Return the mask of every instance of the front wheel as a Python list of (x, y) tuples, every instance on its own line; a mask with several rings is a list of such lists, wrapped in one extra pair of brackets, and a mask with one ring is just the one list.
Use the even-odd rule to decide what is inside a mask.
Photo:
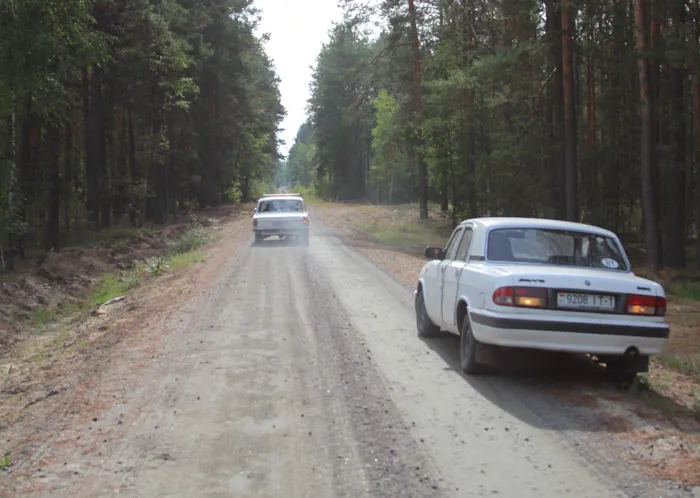
[(417, 292), (415, 303), (416, 320), (419, 337), (434, 337), (439, 331), (439, 327), (433, 323), (427, 313), (422, 290), (422, 289)]
[(460, 366), (463, 372), (468, 375), (477, 375), (483, 372), (483, 366), (476, 361), (478, 350), (480, 344), (472, 333), (468, 314), (463, 321), (460, 332)]

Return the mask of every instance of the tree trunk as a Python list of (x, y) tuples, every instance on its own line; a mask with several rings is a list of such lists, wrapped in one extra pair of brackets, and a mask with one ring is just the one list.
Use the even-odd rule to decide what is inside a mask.
[(550, 87), (546, 113), (547, 127), (547, 133), (549, 140), (549, 152), (548, 157), (550, 176), (551, 202), (557, 219), (566, 219), (566, 214), (565, 151), (562, 133), (564, 122), (564, 108), (562, 62), (561, 3), (557, 0), (548, 0), (547, 7), (547, 38), (550, 48), (551, 69), (554, 73), (553, 83)]
[(636, 47), (639, 54), (638, 63), (638, 72), (640, 92), (641, 122), (641, 170), (642, 200), (644, 215), (645, 241), (647, 265), (652, 270), (656, 270), (661, 267), (661, 250), (657, 215), (658, 203), (658, 198), (654, 183), (654, 154), (652, 130), (652, 100), (649, 82), (648, 49), (646, 33), (645, 10), (646, 0), (635, 0)]
[[(665, 203), (666, 213), (666, 219), (664, 224), (666, 228), (666, 246), (663, 251), (666, 266), (679, 268), (685, 266), (685, 220), (686, 202), (685, 204), (686, 170), (685, 163), (686, 149), (684, 91), (685, 71), (683, 64), (675, 63), (670, 69), (670, 86), (669, 98), (670, 110), (668, 117), (669, 131), (673, 142), (672, 151), (672, 156), (666, 178), (668, 196)], [(678, 39), (684, 39), (683, 29), (686, 21), (686, 2), (682, 0), (676, 0), (673, 4), (672, 19)]]
[(9, 125), (10, 137), (9, 164), (9, 181), (8, 190), (9, 212), (12, 214), (15, 209), (14, 203), (16, 198), (17, 180), (17, 105), (16, 98), (13, 94), (12, 101), (12, 106)]
[(570, 221), (578, 221), (577, 135), (576, 126), (574, 68), (573, 62), (574, 50), (573, 46), (574, 24), (571, 0), (562, 0), (562, 62), (565, 121), (565, 167), (566, 189), (566, 219)]
[(94, 127), (90, 95), (91, 91), (89, 69), (86, 65), (82, 71), (83, 107), (83, 120), (84, 128), (83, 132), (85, 160), (86, 192), (86, 206), (88, 214), (88, 223), (93, 230), (99, 230), (99, 209), (100, 205), (99, 196), (99, 169), (97, 163), (97, 154), (94, 143)]
[[(71, 118), (65, 125), (65, 130), (63, 148), (63, 185), (67, 186), (71, 186), (77, 177), (74, 166), (73, 139), (73, 130), (74, 116), (71, 112)], [(73, 193), (73, 189), (66, 188), (63, 196), (62, 194), (63, 212), (63, 228), (66, 232), (70, 230), (70, 216), (71, 212), (70, 205), (71, 196), (69, 192)]]
[(49, 192), (48, 213), (46, 229), (45, 249), (48, 251), (52, 250), (59, 251), (60, 215), (60, 198), (61, 186), (60, 163), (61, 133), (59, 127), (51, 127), (48, 134), (49, 146)]
[[(12, 103), (11, 112), (9, 120), (9, 139), (8, 162), (9, 175), (8, 182), (8, 213), (10, 220), (15, 218), (17, 211), (16, 203), (17, 199), (16, 191), (17, 187), (17, 101), (15, 95), (11, 98)], [(0, 240), (0, 264), (3, 270), (11, 270), (14, 266), (13, 241), (13, 235), (10, 231), (6, 240)]]
[[(597, 152), (596, 94), (596, 71), (595, 60), (594, 56), (589, 56), (586, 66), (586, 121), (587, 125), (586, 148), (586, 156), (585, 169), (587, 181), (583, 183), (587, 192), (586, 201), (586, 207), (594, 223), (599, 223), (603, 218), (603, 210), (599, 197), (598, 161)], [(591, 47), (594, 43), (594, 15), (592, 6), (588, 7), (588, 42)]]
[(448, 170), (447, 172), (443, 166), (441, 169), (441, 185), (440, 189), (441, 201), (440, 208), (443, 213), (447, 212), (449, 209), (449, 183)]
[(414, 0), (408, 0), (408, 6), (410, 22), (410, 37), (413, 50), (413, 75), (414, 107), (416, 121), (415, 123), (417, 139), (414, 145), (416, 158), (418, 164), (419, 182), (419, 193), (420, 219), (424, 220), (428, 218), (428, 170), (421, 150), (422, 142), (422, 132), (421, 132), (423, 109), (421, 87), (421, 64), (420, 45), (417, 26), (417, 14)]
[(18, 161), (15, 180), (16, 188), (16, 196), (14, 200), (14, 211), (11, 215), (13, 223), (10, 230), (10, 246), (12, 259), (25, 257), (26, 230), (24, 226), (28, 221), (27, 205), (31, 203), (36, 192), (33, 180), (39, 176), (36, 157), (34, 157), (36, 133), (36, 120), (33, 115), (33, 99), (31, 95), (27, 97), (23, 120), (20, 130), (19, 145), (17, 153)]
[(700, 189), (700, 74), (696, 74), (693, 89), (693, 115), (695, 139), (695, 152), (694, 156), (695, 168), (695, 193), (696, 197), (695, 201), (696, 205), (695, 234), (696, 232), (696, 263), (700, 269), (700, 192), (697, 191)]
[(458, 198), (456, 176), (454, 166), (451, 133), (448, 131), (448, 165), (452, 190), (452, 224), (453, 228), (457, 226), (458, 222), (458, 215), (460, 211), (461, 202), (459, 202)]

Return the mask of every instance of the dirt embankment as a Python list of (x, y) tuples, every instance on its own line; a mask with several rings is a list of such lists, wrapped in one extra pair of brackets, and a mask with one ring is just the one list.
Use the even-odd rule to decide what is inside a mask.
[[(142, 229), (118, 229), (106, 230), (99, 234), (84, 233), (76, 234), (84, 239), (82, 244), (69, 245), (58, 252), (47, 252), (37, 258), (21, 261), (15, 271), (8, 274), (0, 275), (0, 357), (4, 354), (10, 347), (25, 338), (32, 329), (52, 321), (58, 315), (78, 311), (83, 304), (89, 291), (98, 283), (100, 277), (110, 272), (131, 270), (137, 262), (162, 255), (177, 242), (191, 224), (183, 217), (182, 222)], [(195, 216), (205, 224), (207, 219), (232, 215), (232, 207), (199, 210)]]
[[(653, 361), (649, 372), (628, 392), (620, 392), (609, 387), (595, 371), (563, 372), (556, 382), (547, 371), (532, 374), (532, 380), (535, 391), (572, 406), (572, 416), (576, 416), (576, 406), (584, 406), (596, 414), (593, 425), (609, 429), (599, 433), (600, 444), (608, 444), (613, 452), (642, 472), (657, 478), (696, 486), (700, 485), (700, 372), (693, 370), (692, 365), (700, 366), (700, 301), (670, 295), (668, 321), (671, 325), (672, 332), (665, 354)], [(416, 276), (425, 262), (422, 254), (425, 247), (430, 245), (443, 246), (451, 231), (451, 220), (434, 207), (430, 212), (431, 220), (427, 224), (419, 222), (417, 205), (384, 206), (326, 203), (317, 202), (313, 206), (312, 212), (344, 239), (345, 243), (354, 247), (408, 288), (414, 288)], [(523, 370), (522, 375), (531, 375)]]
[[(79, 307), (38, 326), (34, 322), (37, 310), (52, 309), (66, 302), (86, 303), (87, 295), (103, 273), (132, 269), (136, 262), (150, 257), (161, 256), (192, 229), (185, 223), (153, 229), (144, 234), (111, 245), (97, 244), (93, 247), (75, 247), (31, 264), (30, 268), (9, 276), (4, 282), (11, 289), (23, 289), (24, 297), (2, 296), (2, 305), (9, 304), (12, 310), (3, 316), (15, 325), (8, 335), (15, 346), (5, 349), (0, 357), (0, 490), (25, 474), (38, 471), (26, 465), (38, 465), (39, 471), (53, 459), (54, 450), (68, 444), (77, 452), (87, 451), (80, 431), (100, 420), (104, 412), (124, 398), (126, 386), (135, 381), (146, 366), (157, 357), (159, 346), (171, 330), (167, 320), (196, 296), (203, 292), (218, 278), (221, 267), (230, 256), (229, 250), (248, 238), (248, 218), (239, 209), (228, 207), (199, 213), (200, 221), (210, 216), (212, 225), (206, 229), (208, 243), (196, 251), (179, 254), (170, 261), (185, 260), (186, 264), (172, 267), (155, 278), (148, 279), (126, 293), (127, 298), (105, 308)], [(3, 469), (12, 477), (5, 481)], [(73, 473), (66, 467), (66, 475)]]

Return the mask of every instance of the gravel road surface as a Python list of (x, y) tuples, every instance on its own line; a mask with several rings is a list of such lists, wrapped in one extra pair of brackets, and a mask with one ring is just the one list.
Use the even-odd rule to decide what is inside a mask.
[(275, 241), (247, 245), (231, 257), (211, 291), (183, 313), (178, 326), (126, 399), (93, 424), (92, 430), (121, 423), (125, 436), (100, 448), (100, 456), (75, 454), (64, 465), (72, 475), (52, 483), (52, 496), (97, 496), (360, 497), (364, 496), (409, 497), (584, 497), (653, 496), (657, 493), (616, 462), (586, 447), (584, 430), (569, 423), (566, 409), (529, 391), (526, 385), (502, 376), (468, 379), (457, 372), (457, 338), (420, 339), (416, 336), (411, 292), (347, 247), (318, 221), (314, 223), (310, 247), (295, 247)]

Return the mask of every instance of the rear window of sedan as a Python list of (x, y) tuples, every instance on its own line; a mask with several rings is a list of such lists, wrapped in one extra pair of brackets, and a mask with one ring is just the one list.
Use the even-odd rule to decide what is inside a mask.
[(490, 261), (523, 263), (594, 268), (621, 271), (629, 271), (621, 249), (615, 239), (593, 233), (575, 231), (535, 228), (509, 228), (507, 229), (495, 229), (490, 232), (488, 238), (487, 257)]
[(261, 212), (303, 212), (304, 208), (303, 201), (296, 199), (273, 199), (265, 201), (261, 201), (258, 211)]

